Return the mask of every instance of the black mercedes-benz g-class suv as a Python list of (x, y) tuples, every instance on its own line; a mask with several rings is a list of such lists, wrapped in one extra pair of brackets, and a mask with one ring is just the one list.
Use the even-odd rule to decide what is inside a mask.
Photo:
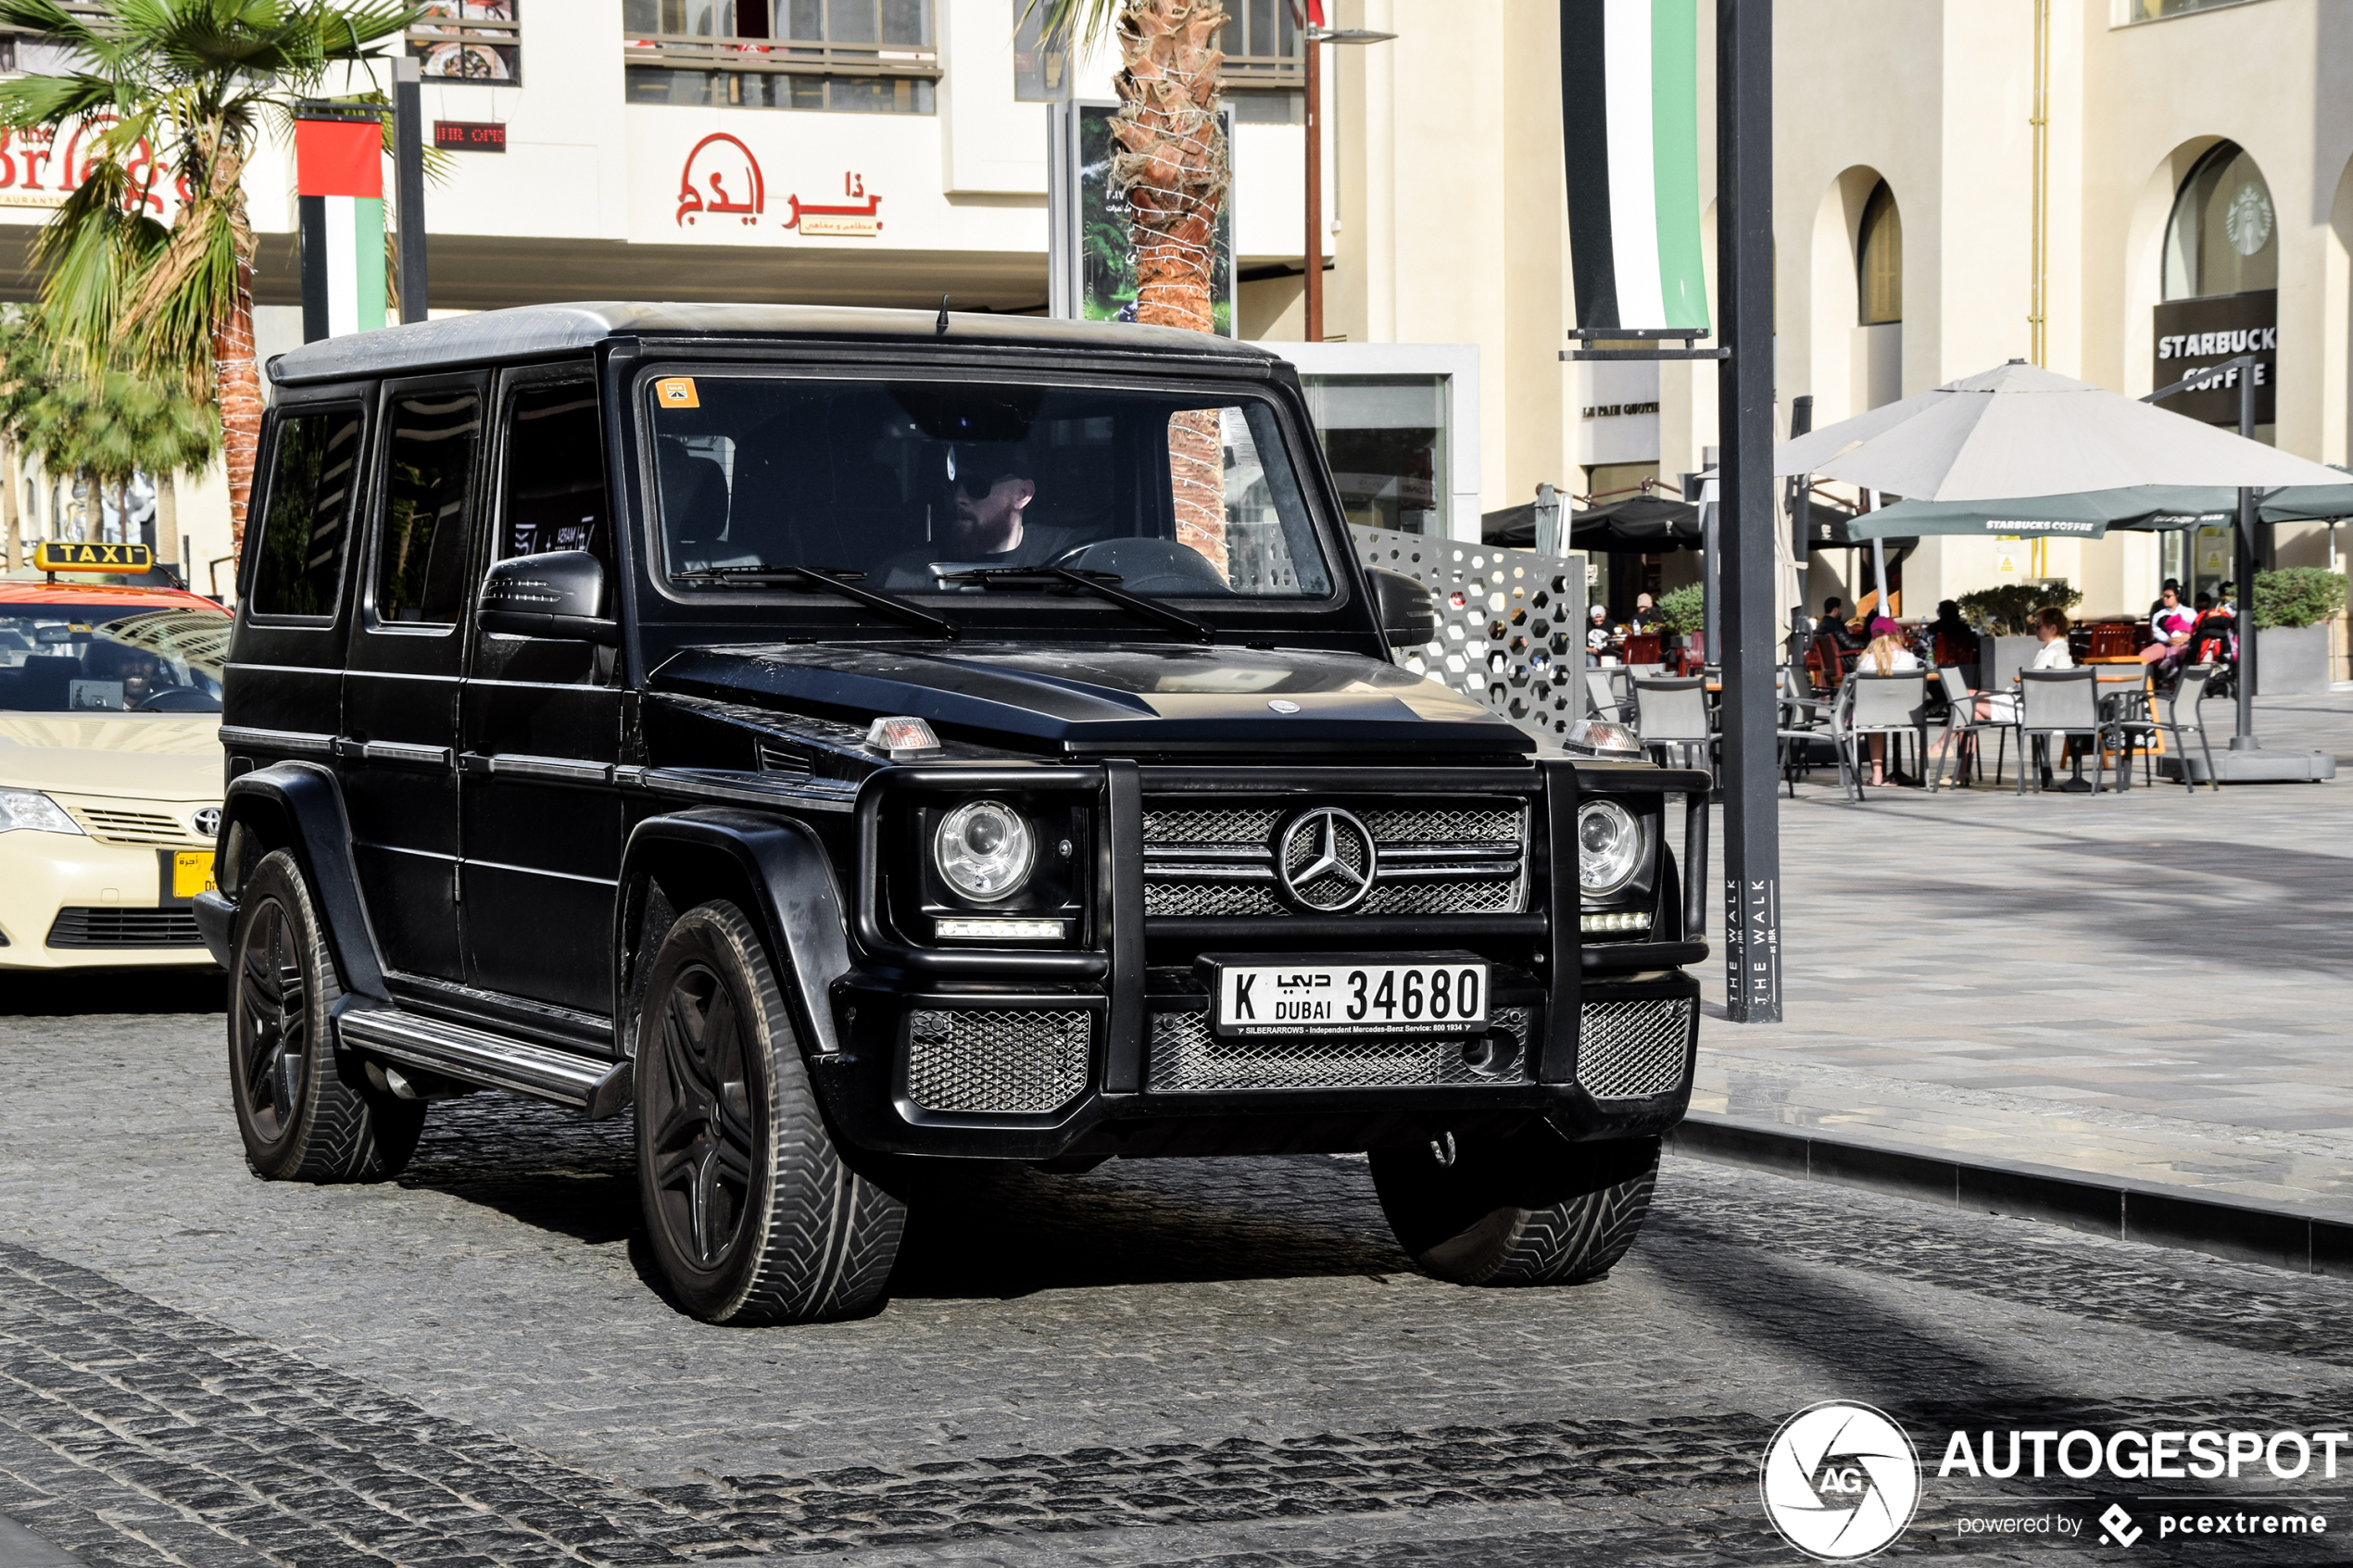
[(742, 307), (589, 305), (501, 311), (317, 342), (275, 358), (220, 729), (228, 775), (218, 888), (195, 906), (208, 943), (233, 976), (228, 1052), (245, 1152), (264, 1178), (382, 1179), (409, 1158), (430, 1100), (488, 1086), (605, 1117), (632, 1108), (649, 1240), (679, 1303), (715, 1323), (837, 1318), (881, 1298), (922, 1161), (994, 1159), (1075, 1172), (1108, 1158), (1362, 1150), (1400, 1241), (1432, 1273), (1471, 1284), (1578, 1281), (1606, 1272), (1642, 1223), (1664, 1134), (1685, 1110), (1695, 1042), (1706, 776), (1644, 764), (1622, 733), (1566, 757), (1387, 655), (1436, 635), (1425, 587), (1360, 565), (1291, 369), (1266, 352), (1184, 332), (983, 316)]

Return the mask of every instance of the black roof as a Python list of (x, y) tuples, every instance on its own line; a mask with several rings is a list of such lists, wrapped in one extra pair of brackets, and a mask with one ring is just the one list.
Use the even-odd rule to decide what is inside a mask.
[(585, 352), (611, 337), (774, 338), (846, 341), (921, 340), (963, 346), (976, 343), (1058, 349), (1099, 350), (1224, 361), (1236, 366), (1270, 364), (1277, 358), (1265, 350), (1215, 336), (1166, 328), (980, 313), (951, 313), (944, 339), (937, 332), (937, 311), (767, 305), (588, 302), (501, 309), (354, 333), (315, 342), (275, 357), (269, 363), (270, 378), (282, 384), (338, 381)]

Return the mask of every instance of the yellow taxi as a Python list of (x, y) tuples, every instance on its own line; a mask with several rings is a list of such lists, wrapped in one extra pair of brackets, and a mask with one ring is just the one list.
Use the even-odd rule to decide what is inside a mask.
[(219, 729), (222, 674), (232, 618), (212, 602), (180, 591), (52, 580), (0, 582), (0, 970), (212, 964), (191, 911), (193, 897), (209, 887), (223, 784)]

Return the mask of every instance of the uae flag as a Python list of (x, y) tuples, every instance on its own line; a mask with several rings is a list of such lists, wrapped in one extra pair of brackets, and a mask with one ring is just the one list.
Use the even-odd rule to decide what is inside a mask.
[(311, 341), (385, 326), (387, 318), (381, 125), (373, 110), (354, 111), (308, 105), (295, 121), (305, 341)]
[(1697, 94), (1695, 0), (1561, 0), (1560, 22), (1567, 179), (1578, 325), (1588, 334), (1705, 335), (1709, 330), (1702, 257), (1697, 167)]

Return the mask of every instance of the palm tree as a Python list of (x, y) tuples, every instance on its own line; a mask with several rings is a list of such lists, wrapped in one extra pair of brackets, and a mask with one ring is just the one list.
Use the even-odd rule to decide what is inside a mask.
[[(265, 125), (287, 123), (296, 102), (318, 92), (332, 66), (371, 58), (369, 46), (401, 31), (422, 8), (408, 4), (335, 4), (331, 0), (99, 0), (104, 15), (85, 19), (49, 0), (0, 0), (0, 21), (71, 52), (74, 70), (0, 81), (0, 129), (58, 131), (78, 124), (90, 152), (79, 182), (45, 227), (38, 245), (44, 320), (63, 366), (96, 382), (111, 371), (152, 379), (218, 405), (231, 499), (233, 547), (241, 548), (263, 408), (252, 333), (253, 238), (240, 181)], [(169, 228), (157, 220), (164, 188), (177, 188), (180, 212)]]
[(56, 352), (42, 338), (37, 323), (19, 311), (0, 319), (0, 427), (20, 456), (35, 457), (49, 473), (80, 477), (91, 499), (93, 521), (102, 516), (101, 498), (111, 495), (120, 519), (129, 517), (129, 488), (134, 474), (148, 474), (160, 494), (177, 476), (200, 470), (220, 452), (220, 421), (211, 403), (192, 396), (182, 387), (113, 365), (101, 365), (94, 374), (59, 377), (50, 373)]
[[(1211, 276), (1218, 213), (1229, 187), (1229, 157), (1220, 117), (1220, 31), (1229, 19), (1221, 0), (1028, 0), (1041, 14), (1041, 34), (1062, 33), (1080, 47), (1114, 35), (1123, 61), (1114, 84), (1122, 106), (1111, 127), (1121, 150), (1113, 158), (1111, 181), (1128, 205), (1137, 287), (1137, 321), (1203, 332), (1213, 331)], [(1225, 541), (1224, 477), (1219, 422), (1214, 409), (1175, 416), (1168, 433), (1178, 538), (1211, 559), (1222, 575), (1229, 569)]]

